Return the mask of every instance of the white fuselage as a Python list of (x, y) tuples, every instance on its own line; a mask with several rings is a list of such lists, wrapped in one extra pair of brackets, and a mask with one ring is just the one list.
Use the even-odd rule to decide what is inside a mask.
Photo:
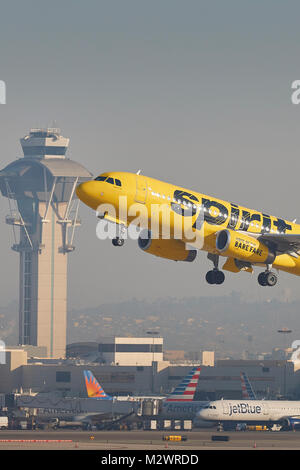
[(166, 400), (162, 402), (161, 416), (166, 417), (178, 419), (182, 418), (189, 419), (194, 419), (199, 411), (204, 407), (208, 405), (208, 401), (189, 401), (185, 402), (175, 401), (170, 401)]
[(197, 413), (198, 417), (204, 420), (221, 422), (226, 421), (251, 422), (277, 422), (289, 418), (296, 417), (300, 417), (300, 401), (263, 400), (219, 400), (211, 402), (204, 408)]

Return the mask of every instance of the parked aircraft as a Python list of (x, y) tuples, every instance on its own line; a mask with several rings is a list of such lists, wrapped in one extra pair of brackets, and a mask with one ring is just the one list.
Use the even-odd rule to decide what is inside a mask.
[(194, 400), (194, 397), (199, 379), (201, 368), (199, 367), (194, 367), (182, 381), (162, 402), (161, 411), (160, 415), (168, 418), (181, 419), (194, 419), (197, 413), (203, 406), (207, 405), (208, 401), (200, 401)]
[(285, 429), (291, 429), (300, 424), (300, 401), (263, 400), (216, 400), (209, 403), (196, 414), (202, 420), (223, 424), (223, 425), (244, 423), (249, 424), (264, 424), (270, 427), (275, 424), (279, 424)]
[(138, 411), (139, 404), (131, 400), (116, 400), (106, 394), (96, 379), (90, 371), (84, 371), (84, 377), (87, 394), (87, 398), (63, 397), (53, 394), (47, 394), (41, 393), (34, 396), (30, 395), (22, 395), (17, 398), (17, 406), (19, 407), (52, 410), (52, 414), (56, 413), (62, 415), (65, 420), (69, 413), (71, 419), (77, 422), (82, 421), (88, 423), (105, 419), (116, 419), (120, 417), (128, 416)]
[(243, 399), (248, 399), (253, 400), (257, 399), (256, 396), (256, 395), (248, 378), (248, 377), (245, 372), (242, 372), (240, 373), (242, 385), (242, 395)]

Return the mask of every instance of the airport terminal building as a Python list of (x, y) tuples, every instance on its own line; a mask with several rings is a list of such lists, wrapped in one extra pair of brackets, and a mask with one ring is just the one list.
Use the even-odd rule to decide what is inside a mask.
[[(163, 360), (162, 350), (163, 338), (116, 338), (112, 343), (110, 338), (100, 343), (78, 343), (68, 346), (67, 350), (70, 355), (67, 359), (62, 360), (33, 358), (33, 351), (20, 347), (5, 350), (5, 359), (0, 365), (0, 394), (21, 393), (29, 393), (58, 392), (64, 396), (81, 397), (86, 397), (86, 392), (83, 376), (83, 370), (91, 370), (106, 392), (111, 395), (128, 396), (140, 395), (147, 396), (163, 396), (171, 392), (178, 383), (185, 377), (192, 367), (200, 364), (184, 363), (178, 364)], [(195, 399), (202, 400), (225, 398), (237, 399), (242, 398), (241, 380), (240, 375), (242, 371), (246, 373), (258, 398), (275, 399), (283, 396), (298, 400), (300, 396), (300, 373), (294, 370), (294, 362), (279, 360), (219, 360), (212, 366), (202, 365)], [(146, 351), (131, 353), (127, 350), (142, 346)], [(107, 362), (99, 362), (99, 358), (107, 358)], [(116, 345), (121, 345), (123, 350), (118, 351)], [(116, 347), (116, 351), (111, 351), (112, 347)], [(90, 357), (85, 353), (90, 350)]]

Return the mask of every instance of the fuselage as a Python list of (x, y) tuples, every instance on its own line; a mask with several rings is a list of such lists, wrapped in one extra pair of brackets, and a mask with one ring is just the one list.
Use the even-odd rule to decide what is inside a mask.
[(169, 401), (165, 400), (162, 404), (160, 415), (164, 417), (176, 419), (195, 419), (198, 413), (203, 407), (208, 405), (208, 401), (198, 401), (194, 400), (187, 402), (173, 401)]
[[(144, 208), (149, 216), (146, 222), (147, 227), (143, 227), (143, 222), (138, 218), (140, 228), (149, 228), (149, 219), (156, 217), (153, 208), (162, 204), (171, 217), (171, 232), (176, 231), (177, 225), (182, 224), (182, 219), (190, 220), (194, 232), (202, 231), (201, 241), (196, 248), (206, 251), (212, 254), (221, 255), (216, 248), (216, 234), (220, 231), (226, 229), (257, 239), (263, 234), (300, 234), (300, 225), (293, 222), (214, 197), (142, 175), (124, 172), (111, 172), (104, 173), (94, 180), (83, 183), (76, 188), (77, 195), (84, 203), (93, 209), (101, 212), (101, 207), (105, 212), (105, 205), (113, 206), (115, 210), (115, 222), (128, 225), (137, 221), (137, 208)], [(273, 267), (293, 274), (300, 275), (300, 258), (287, 253), (278, 253), (272, 263)], [(256, 250), (255, 254), (249, 252), (247, 243), (236, 244), (237, 253), (236, 258), (246, 259), (252, 265), (262, 266), (266, 264), (265, 259), (259, 260), (260, 250)], [(162, 214), (158, 216), (160, 233), (163, 232), (164, 219)], [(192, 240), (183, 233), (182, 240), (185, 244)], [(123, 203), (126, 197), (126, 210)]]
[(249, 423), (248, 422), (262, 423), (265, 422), (279, 422), (291, 418), (300, 418), (300, 401), (263, 400), (217, 400), (210, 403), (199, 411), (197, 416), (203, 420), (210, 421), (221, 422), (228, 421)]

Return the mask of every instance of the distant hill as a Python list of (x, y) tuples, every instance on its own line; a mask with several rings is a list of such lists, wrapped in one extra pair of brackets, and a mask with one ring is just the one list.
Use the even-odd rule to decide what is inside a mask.
[[(221, 297), (200, 297), (176, 299), (174, 298), (158, 299), (151, 302), (133, 299), (125, 302), (114, 302), (102, 304), (95, 308), (77, 309), (69, 310), (68, 315), (67, 342), (88, 341), (98, 340), (102, 336), (120, 335), (124, 336), (147, 335), (147, 331), (157, 330), (164, 338), (164, 349), (176, 349), (189, 351), (216, 350), (218, 357), (227, 357), (240, 358), (243, 352), (247, 350), (254, 353), (271, 352), (273, 348), (289, 347), (294, 340), (300, 339), (300, 301), (288, 302), (282, 302), (275, 300), (268, 302), (245, 302), (237, 293)], [(0, 307), (0, 339), (9, 344), (18, 344), (18, 302), (12, 302), (8, 306)], [(277, 330), (286, 326), (293, 331), (288, 335), (279, 334)]]
[[(133, 299), (126, 302), (103, 304), (96, 308), (73, 310), (68, 313), (68, 342), (84, 340), (97, 340), (100, 336), (121, 335), (129, 336), (145, 335), (148, 330), (158, 329), (165, 340), (165, 349), (183, 349), (187, 351), (216, 350), (221, 356), (241, 357), (242, 352), (246, 350), (254, 352), (271, 352), (274, 347), (289, 347), (293, 339), (300, 339), (300, 302), (281, 302), (276, 300), (267, 302), (244, 302), (237, 293), (222, 297), (204, 297), (176, 299), (172, 298), (156, 300), (152, 302)], [(292, 330), (292, 334), (284, 336), (276, 331), (283, 327), (287, 327)]]

